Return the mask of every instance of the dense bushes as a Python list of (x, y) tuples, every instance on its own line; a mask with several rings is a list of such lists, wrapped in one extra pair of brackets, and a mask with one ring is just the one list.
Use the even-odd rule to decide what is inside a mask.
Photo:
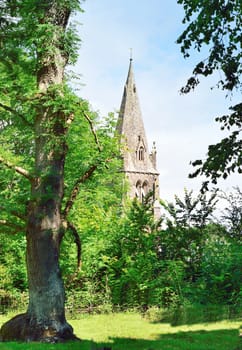
[[(183, 313), (193, 305), (204, 305), (208, 307), (213, 304), (230, 306), (230, 310), (241, 308), (241, 294), (240, 289), (241, 281), (240, 268), (242, 261), (238, 240), (231, 238), (225, 227), (220, 224), (215, 223), (206, 216), (206, 222), (202, 221), (202, 225), (192, 225), (182, 219), (182, 223), (169, 219), (164, 227), (167, 216), (163, 217), (163, 224), (154, 221), (152, 207), (147, 197), (147, 201), (142, 204), (136, 201), (127, 206), (125, 213), (121, 216), (110, 210), (106, 213), (104, 221), (96, 220), (93, 228), (89, 228), (88, 235), (83, 234), (83, 259), (82, 270), (76, 273), (73, 281), (71, 284), (67, 273), (67, 290), (70, 295), (72, 290), (79, 290), (81, 309), (100, 311), (100, 303), (104, 305), (104, 309), (120, 308), (121, 309), (138, 308), (142, 311), (155, 307), (176, 310)], [(201, 213), (205, 212), (205, 199), (203, 196), (203, 207)], [(211, 214), (212, 210), (208, 208), (207, 212)], [(194, 214), (193, 218), (202, 216)]]
[[(96, 215), (91, 216), (94, 206), (89, 203), (89, 208), (83, 208), (85, 215), (78, 216), (78, 211), (74, 211), (79, 229), (82, 251), (80, 268), (76, 267), (76, 247), (73, 236), (69, 232), (65, 237), (62, 248), (61, 259), (62, 269), (66, 287), (67, 309), (70, 313), (89, 312), (109, 312), (113, 310), (121, 310), (137, 308), (142, 312), (149, 310), (149, 314), (155, 313), (157, 318), (164, 319), (169, 318), (170, 322), (174, 323), (188, 322), (189, 318), (202, 319), (206, 316), (216, 319), (218, 309), (227, 317), (238, 315), (241, 309), (241, 276), (242, 256), (238, 238), (230, 235), (226, 227), (208, 220), (201, 225), (194, 225), (183, 219), (179, 222), (172, 220), (171, 216), (165, 215), (160, 222), (154, 221), (152, 207), (148, 197), (142, 204), (135, 200), (124, 208), (122, 213), (118, 200), (116, 204), (112, 196), (112, 206), (108, 205), (107, 195), (105, 207), (96, 207)], [(24, 250), (25, 242), (23, 238), (10, 236), (1, 240), (1, 248), (3, 252), (1, 256), (0, 274), (1, 284), (0, 297), (1, 311), (9, 307), (17, 306), (23, 298), (20, 294), (26, 292), (26, 281), (24, 259)], [(193, 318), (194, 308), (199, 311)], [(179, 211), (179, 221), (183, 212)], [(173, 205), (173, 214), (177, 206)], [(89, 222), (86, 215), (91, 217)], [(164, 309), (170, 310), (167, 314)]]

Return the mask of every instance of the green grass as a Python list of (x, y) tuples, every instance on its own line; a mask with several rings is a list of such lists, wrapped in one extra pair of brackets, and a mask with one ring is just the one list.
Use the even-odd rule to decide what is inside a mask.
[[(167, 323), (152, 323), (145, 319), (140, 315), (136, 313), (117, 313), (119, 314), (101, 315), (83, 315), (77, 320), (71, 320), (70, 322), (73, 326), (77, 336), (84, 340), (80, 343), (70, 343), (53, 345), (43, 344), (0, 343), (0, 350), (45, 350), (78, 350), (91, 350), (98, 349), (103, 344), (109, 345), (113, 350), (214, 350), (242, 350), (242, 344), (239, 344), (238, 330), (240, 326), (240, 322), (236, 321), (225, 321), (178, 326), (174, 327)], [(0, 316), (0, 325), (10, 317)]]

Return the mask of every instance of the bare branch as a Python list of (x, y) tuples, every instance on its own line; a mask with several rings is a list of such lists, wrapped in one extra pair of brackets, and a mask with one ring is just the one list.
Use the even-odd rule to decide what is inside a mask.
[(81, 240), (76, 228), (73, 224), (68, 221), (67, 223), (67, 227), (72, 233), (74, 237), (74, 241), (76, 245), (77, 249), (77, 269), (79, 270), (81, 267), (81, 261), (82, 245)]
[(4, 160), (0, 155), (0, 163), (1, 163), (7, 167), (7, 168), (15, 170), (15, 171), (26, 178), (30, 181), (33, 181), (33, 178), (29, 172), (25, 169), (21, 167), (13, 165), (13, 164), (8, 161)]
[(28, 122), (24, 116), (20, 113), (8, 106), (1, 103), (0, 104), (0, 108), (2, 108), (7, 111), (19, 117), (24, 123), (25, 124), (28, 126), (31, 126), (32, 128), (32, 124)]
[(98, 137), (96, 132), (92, 121), (86, 112), (84, 112), (84, 115), (87, 120), (89, 123), (90, 127), (95, 139), (95, 141), (97, 145), (99, 152), (102, 152), (102, 148), (99, 142)]
[(63, 215), (65, 219), (68, 215), (74, 204), (75, 199), (76, 199), (80, 189), (80, 185), (83, 183), (92, 176), (93, 172), (97, 169), (97, 164), (93, 165), (86, 171), (84, 175), (77, 180), (73, 188), (69, 198), (67, 202), (64, 210)]

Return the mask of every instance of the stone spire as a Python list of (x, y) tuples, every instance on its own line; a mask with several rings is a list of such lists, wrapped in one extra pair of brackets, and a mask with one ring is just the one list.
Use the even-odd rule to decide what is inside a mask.
[(148, 146), (138, 95), (134, 77), (132, 57), (131, 56), (129, 67), (128, 74), (124, 89), (119, 115), (117, 126), (117, 130), (121, 135), (121, 141), (123, 144), (123, 170), (130, 184), (130, 189), (129, 194), (131, 198), (135, 197), (143, 198), (141, 197), (150, 191), (154, 191), (154, 199), (159, 198), (159, 189), (158, 178), (159, 174), (156, 168), (156, 151), (153, 146), (152, 154), (149, 154)]
[[(142, 116), (140, 108), (139, 100), (136, 87), (133, 71), (132, 59), (131, 57), (130, 61), (127, 79), (125, 84), (124, 89), (118, 121), (117, 128), (120, 134), (124, 136), (126, 140), (127, 146), (130, 150), (136, 151), (137, 143), (138, 137), (143, 144), (146, 153), (148, 148)], [(132, 158), (135, 162), (135, 154), (136, 153), (132, 152)]]

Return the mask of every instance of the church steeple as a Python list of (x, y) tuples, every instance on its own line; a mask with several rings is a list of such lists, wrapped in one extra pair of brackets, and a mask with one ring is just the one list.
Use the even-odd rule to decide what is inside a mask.
[(145, 144), (145, 148), (147, 149), (147, 143), (146, 138), (143, 121), (141, 113), (138, 95), (134, 78), (132, 58), (130, 58), (129, 70), (126, 82), (124, 89), (120, 110), (118, 124), (117, 128), (120, 133), (126, 136), (128, 144), (128, 147), (132, 148), (137, 141), (137, 136), (140, 136), (143, 140)]
[(137, 90), (134, 77), (132, 59), (131, 57), (130, 61), (127, 79), (124, 88), (120, 111), (118, 120), (117, 129), (121, 135), (124, 135), (124, 140), (128, 149), (129, 149), (131, 158), (133, 164), (126, 164), (127, 168), (133, 167), (137, 163), (135, 167), (139, 165), (142, 169), (144, 163), (136, 162), (141, 160), (146, 161), (148, 153), (148, 146), (141, 112)]
[(150, 191), (154, 191), (154, 198), (157, 199), (159, 195), (158, 178), (159, 173), (157, 173), (154, 149), (151, 156), (149, 153), (147, 140), (137, 92), (133, 70), (133, 61), (131, 56), (130, 60), (127, 78), (124, 88), (117, 126), (117, 130), (122, 136), (121, 141), (123, 144), (123, 169), (130, 184), (130, 197), (132, 198), (136, 196), (142, 199), (142, 197)]

